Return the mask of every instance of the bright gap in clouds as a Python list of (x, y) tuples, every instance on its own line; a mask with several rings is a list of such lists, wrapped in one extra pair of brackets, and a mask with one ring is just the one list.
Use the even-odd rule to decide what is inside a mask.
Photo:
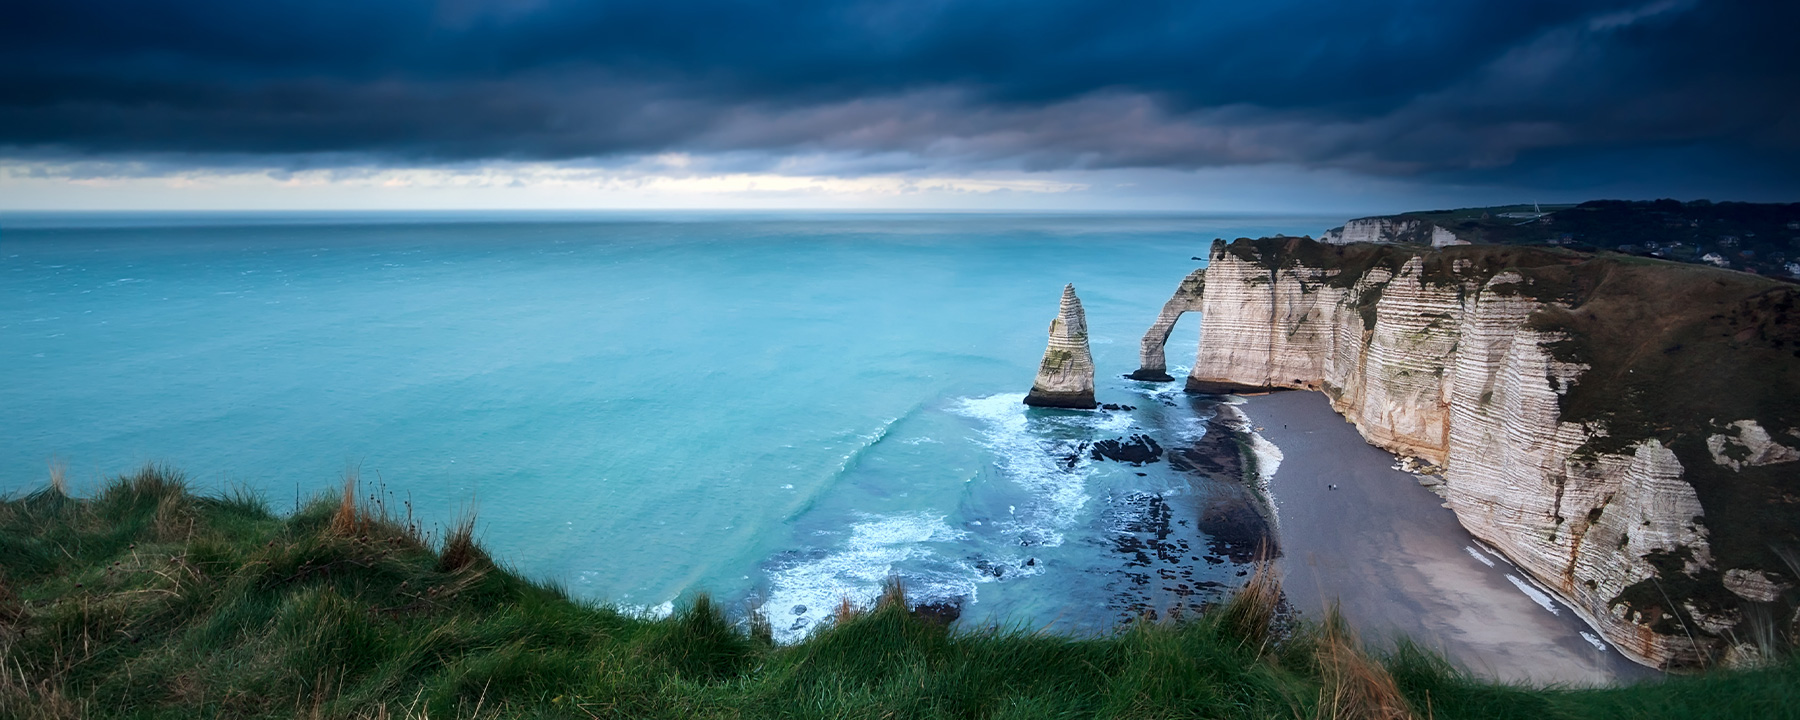
[(739, 170), (684, 155), (664, 155), (613, 168), (574, 164), (496, 162), (444, 167), (341, 167), (298, 170), (240, 166), (188, 167), (150, 163), (0, 161), (0, 211), (38, 210), (593, 209), (793, 209), (1272, 212), (1336, 213), (1385, 212), (1417, 208), (1420, 202), (1452, 202), (1475, 195), (1474, 188), (1436, 187), (1284, 165), (1242, 166), (1196, 170), (1142, 169), (836, 174), (804, 171), (813, 163), (784, 161), (776, 172), (764, 168)]

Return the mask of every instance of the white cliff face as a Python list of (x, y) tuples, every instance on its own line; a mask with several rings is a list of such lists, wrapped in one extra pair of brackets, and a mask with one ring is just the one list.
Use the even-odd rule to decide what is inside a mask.
[(1455, 245), (1466, 245), (1470, 243), (1457, 237), (1453, 232), (1441, 227), (1433, 226), (1431, 230), (1431, 246), (1435, 248), (1440, 248)]
[(1164, 382), (1174, 379), (1166, 372), (1166, 357), (1164, 349), (1168, 338), (1181, 315), (1187, 312), (1201, 310), (1205, 284), (1205, 267), (1194, 271), (1184, 278), (1170, 299), (1164, 305), (1158, 317), (1141, 341), (1140, 350), (1140, 368), (1128, 377), (1140, 380)]
[(1094, 367), (1090, 351), (1085, 313), (1072, 285), (1065, 285), (1058, 314), (1051, 323), (1047, 348), (1034, 384), (1024, 403), (1035, 406), (1090, 409), (1098, 406), (1094, 398)]
[(1320, 238), (1321, 242), (1337, 245), (1357, 243), (1397, 244), (1427, 244), (1435, 248), (1470, 243), (1460, 239), (1450, 230), (1422, 220), (1385, 217), (1352, 219), (1343, 226), (1326, 231)]
[(1800, 461), (1800, 451), (1779, 443), (1753, 418), (1732, 423), (1727, 432), (1710, 436), (1707, 441), (1707, 447), (1715, 463), (1736, 471), (1749, 467)]
[(1330, 244), (1373, 243), (1395, 243), (1403, 232), (1411, 231), (1418, 221), (1406, 221), (1377, 217), (1350, 220), (1343, 226), (1326, 231), (1321, 237), (1321, 241)]
[[(1737, 621), (1734, 611), (1705, 604), (1684, 608), (1692, 624), (1649, 603), (1629, 601), (1653, 579), (1709, 573), (1716, 578), (1703, 509), (1675, 454), (1656, 440), (1639, 441), (1618, 452), (1594, 452), (1587, 447), (1606, 430), (1563, 421), (1559, 401), (1588, 367), (1558, 360), (1549, 349), (1562, 335), (1534, 330), (1527, 320), (1548, 303), (1531, 297), (1529, 280), (1516, 272), (1475, 273), (1467, 260), (1438, 259), (1429, 278), (1425, 258), (1417, 253), (1394, 269), (1379, 264), (1342, 278), (1338, 269), (1242, 258), (1222, 243), (1214, 245), (1201, 304), (1204, 314), (1199, 351), (1187, 384), (1193, 392), (1225, 392), (1276, 387), (1322, 390), (1372, 444), (1444, 466), (1444, 497), (1463, 525), (1555, 591), (1631, 658), (1658, 667), (1700, 665), (1721, 649), (1719, 634)], [(1800, 453), (1775, 442), (1755, 422), (1739, 422), (1713, 453), (1721, 464), (1783, 462), (1800, 458)], [(1748, 595), (1768, 595), (1758, 579), (1739, 573), (1737, 583)]]
[(1188, 390), (1204, 392), (1275, 386), (1317, 388), (1328, 359), (1318, 352), (1330, 346), (1339, 296), (1321, 291), (1325, 272), (1309, 272), (1304, 267), (1277, 273), (1252, 263), (1220, 261), (1217, 249), (1207, 270), (1208, 286), (1228, 288), (1223, 292), (1207, 292), (1202, 300), (1203, 321), (1198, 357), (1187, 381)]
[(1760, 571), (1741, 569), (1733, 569), (1723, 572), (1723, 583), (1726, 588), (1740, 597), (1756, 602), (1773, 602), (1779, 599), (1780, 594), (1791, 587), (1791, 584)]

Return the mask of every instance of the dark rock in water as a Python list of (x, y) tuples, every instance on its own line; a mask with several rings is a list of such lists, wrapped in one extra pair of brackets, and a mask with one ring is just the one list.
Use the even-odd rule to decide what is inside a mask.
[(954, 622), (959, 618), (962, 611), (962, 602), (960, 598), (955, 600), (932, 601), (916, 604), (911, 609), (911, 614), (915, 617), (943, 625), (948, 625)]
[(1073, 451), (1060, 457), (1060, 462), (1065, 469), (1073, 469), (1079, 462), (1082, 456), (1090, 446), (1088, 442), (1082, 442), (1077, 445)]
[(1137, 407), (1128, 405), (1109, 403), (1100, 405), (1101, 409), (1113, 411), (1133, 411)]
[(1133, 380), (1152, 382), (1170, 382), (1175, 379), (1165, 371), (1152, 369), (1140, 369), (1124, 376), (1125, 378)]
[(1247, 501), (1214, 503), (1204, 509), (1198, 529), (1208, 535), (1208, 548), (1214, 555), (1221, 555), (1236, 563), (1249, 563), (1262, 559), (1266, 555), (1278, 554), (1274, 533), (1261, 513)]
[(1094, 443), (1089, 454), (1095, 460), (1108, 459), (1119, 462), (1129, 463), (1136, 466), (1158, 461), (1162, 457), (1163, 449), (1153, 439), (1143, 435), (1134, 435), (1127, 439), (1104, 440)]
[(1186, 392), (1196, 394), (1222, 395), (1233, 394), (1257, 395), (1285, 391), (1291, 388), (1266, 385), (1255, 385), (1227, 382), (1197, 380), (1190, 377), (1187, 381), (1185, 387)]
[(796, 604), (791, 610), (792, 614), (797, 615), (803, 615), (808, 611), (808, 607), (802, 604)]

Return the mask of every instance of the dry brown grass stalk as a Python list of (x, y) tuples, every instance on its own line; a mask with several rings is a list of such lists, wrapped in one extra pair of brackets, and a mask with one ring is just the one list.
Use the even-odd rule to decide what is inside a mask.
[(1270, 631), (1281, 601), (1282, 591), (1278, 574), (1273, 562), (1265, 560), (1256, 563), (1254, 571), (1246, 584), (1219, 610), (1222, 627), (1234, 636), (1247, 643), (1263, 644), (1270, 638)]
[[(87, 717), (88, 713), (84, 703), (63, 694), (60, 688), (47, 679), (32, 679), (16, 658), (10, 663), (0, 662), (0, 717), (17, 718), (21, 720), (75, 720)], [(6, 658), (8, 654), (0, 653), (0, 659)]]
[(67, 479), (67, 463), (62, 460), (53, 458), (49, 463), (49, 484), (51, 489), (59, 495), (66, 498), (70, 496)]
[(172, 493), (163, 496), (158, 502), (152, 525), (152, 531), (159, 541), (177, 541), (191, 538), (194, 532), (197, 516), (191, 497), (185, 493)]
[(849, 597), (845, 596), (841, 600), (834, 614), (834, 619), (837, 624), (841, 625), (849, 622), (860, 614), (858, 610), (854, 605)]
[(876, 608), (891, 607), (897, 607), (904, 610), (909, 608), (907, 597), (903, 582), (898, 576), (890, 576), (884, 583), (881, 593), (876, 602)]
[(462, 515), (455, 524), (447, 529), (439, 558), (438, 570), (444, 572), (457, 572), (465, 569), (484, 567), (491, 564), (491, 560), (487, 553), (478, 545), (474, 537), (476, 522), (475, 512), (471, 510)]
[(329, 526), (332, 533), (344, 536), (361, 535), (367, 528), (366, 517), (358, 506), (357, 497), (360, 490), (360, 481), (358, 471), (353, 468), (344, 472), (344, 482), (337, 511), (335, 512)]
[(1392, 677), (1381, 664), (1363, 652), (1357, 639), (1334, 605), (1328, 611), (1316, 651), (1324, 683), (1315, 716), (1321, 720), (1411, 720), (1416, 717)]

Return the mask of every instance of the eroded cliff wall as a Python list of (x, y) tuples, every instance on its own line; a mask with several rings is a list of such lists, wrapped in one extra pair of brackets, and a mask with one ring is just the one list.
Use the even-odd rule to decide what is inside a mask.
[(1800, 316), (1794, 287), (1736, 273), (1594, 257), (1560, 250), (1469, 246), (1440, 249), (1369, 245), (1331, 246), (1296, 237), (1215, 243), (1205, 275), (1201, 341), (1187, 387), (1200, 393), (1272, 387), (1322, 390), (1371, 443), (1443, 466), (1446, 500), (1463, 525), (1564, 598), (1629, 656), (1652, 666), (1679, 668), (1753, 656), (1746, 616), (1775, 617), (1788, 626), (1797, 622), (1792, 568), (1782, 559), (1800, 538), (1800, 402)]

